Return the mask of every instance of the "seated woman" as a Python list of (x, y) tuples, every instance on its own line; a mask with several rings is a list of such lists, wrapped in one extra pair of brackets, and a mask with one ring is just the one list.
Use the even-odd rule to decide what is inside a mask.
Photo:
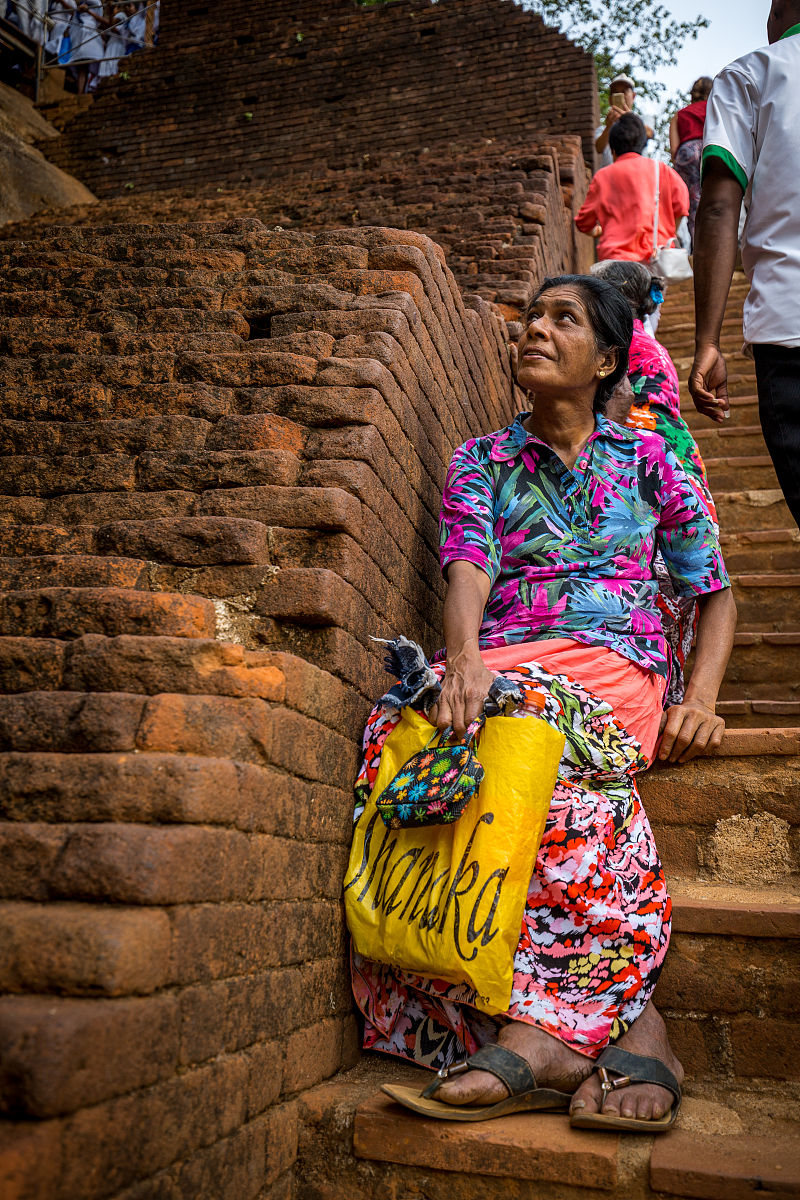
[[(353, 991), (364, 1018), (364, 1045), (440, 1071), (423, 1100), (395, 1087), (387, 1091), (409, 1107), (452, 1119), (473, 1119), (521, 1109), (570, 1106), (573, 1125), (625, 1123), (626, 1129), (665, 1129), (677, 1111), (682, 1073), (650, 998), (668, 948), (671, 906), (652, 834), (632, 776), (654, 759), (682, 763), (719, 745), (725, 723), (715, 715), (715, 702), (732, 644), (736, 612), (712, 522), (681, 465), (660, 437), (606, 421), (603, 411), (627, 367), (632, 328), (631, 308), (616, 289), (593, 277), (566, 276), (545, 280), (527, 307), (516, 375), (532, 406), (504, 430), (468, 441), (455, 452), (448, 474), (441, 513), (441, 559), (448, 583), (444, 614), (445, 661), (433, 664), (442, 688), (430, 719), (461, 736), (482, 708), (496, 674), (548, 689), (557, 700), (544, 715), (566, 735), (566, 746), (525, 908), (509, 1009), (500, 1017), (490, 1017), (463, 1001), (464, 989), (353, 956)], [(659, 548), (679, 594), (697, 597), (700, 609), (696, 663), (684, 702), (661, 713), (669, 665), (651, 562)], [(385, 738), (400, 718), (399, 709), (380, 703), (368, 721), (359, 789), (370, 792)]]
[[(681, 414), (679, 381), (677, 371), (667, 350), (643, 324), (661, 301), (659, 283), (642, 264), (619, 261), (607, 261), (593, 265), (592, 274), (615, 286), (629, 302), (634, 318), (634, 325), (629, 356), (628, 377), (632, 390), (632, 403), (626, 413), (618, 409), (614, 397), (614, 419), (634, 429), (649, 430), (659, 434), (673, 452), (696, 489), (699, 502), (707, 509), (716, 529), (717, 516), (704, 465), (698, 446)], [(691, 649), (698, 611), (694, 598), (681, 596), (676, 593), (663, 560), (657, 555), (655, 566), (659, 584), (658, 602), (672, 658), (670, 681), (665, 698), (666, 704), (679, 703), (683, 697), (685, 660)]]

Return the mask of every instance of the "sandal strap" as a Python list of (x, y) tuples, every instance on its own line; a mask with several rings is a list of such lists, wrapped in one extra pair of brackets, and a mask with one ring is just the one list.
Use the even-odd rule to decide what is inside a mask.
[(624, 1078), (626, 1082), (617, 1081), (616, 1086), (626, 1086), (637, 1083), (649, 1083), (666, 1088), (672, 1093), (676, 1100), (680, 1103), (682, 1093), (677, 1079), (665, 1064), (656, 1058), (638, 1055), (616, 1047), (609, 1047), (596, 1059), (596, 1069), (602, 1068)]
[(423, 1098), (430, 1098), (448, 1078), (471, 1069), (487, 1071), (501, 1080), (508, 1090), (510, 1096), (518, 1096), (534, 1089), (538, 1086), (534, 1073), (526, 1060), (519, 1055), (497, 1044), (492, 1043), (483, 1046), (463, 1062), (442, 1068), (432, 1082), (422, 1093)]

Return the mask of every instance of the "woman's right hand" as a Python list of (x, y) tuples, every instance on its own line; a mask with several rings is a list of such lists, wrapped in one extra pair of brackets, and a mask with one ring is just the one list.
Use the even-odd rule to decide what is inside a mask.
[(471, 652), (463, 651), (452, 658), (448, 657), (439, 700), (429, 713), (429, 718), (441, 731), (451, 725), (458, 740), (463, 738), (468, 725), (482, 713), (484, 702), (496, 675), (485, 667), (477, 649)]

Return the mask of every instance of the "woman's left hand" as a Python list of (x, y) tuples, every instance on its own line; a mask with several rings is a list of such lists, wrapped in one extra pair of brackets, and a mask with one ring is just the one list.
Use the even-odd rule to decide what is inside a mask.
[(662, 718), (660, 744), (657, 749), (657, 759), (663, 762), (684, 763), (705, 752), (715, 750), (720, 746), (725, 727), (725, 721), (716, 714), (713, 708), (698, 700), (685, 700), (682, 704), (670, 706)]

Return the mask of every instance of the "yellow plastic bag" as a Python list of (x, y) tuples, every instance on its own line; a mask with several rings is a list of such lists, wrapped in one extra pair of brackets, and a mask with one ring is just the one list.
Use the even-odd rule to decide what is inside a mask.
[(366, 958), (449, 983), (465, 983), (475, 991), (474, 1005), (488, 1014), (506, 1012), (510, 1002), (514, 962), (529, 885), (549, 809), (565, 738), (541, 719), (498, 716), (487, 720), (478, 740), (477, 755), (486, 772), (478, 794), (455, 824), (398, 830), (386, 829), (374, 801), (402, 766), (429, 741), (432, 725), (410, 708), (404, 708), (401, 720), (385, 741), (374, 789), (355, 827), (350, 859), (344, 886), (347, 920), (356, 950)]

